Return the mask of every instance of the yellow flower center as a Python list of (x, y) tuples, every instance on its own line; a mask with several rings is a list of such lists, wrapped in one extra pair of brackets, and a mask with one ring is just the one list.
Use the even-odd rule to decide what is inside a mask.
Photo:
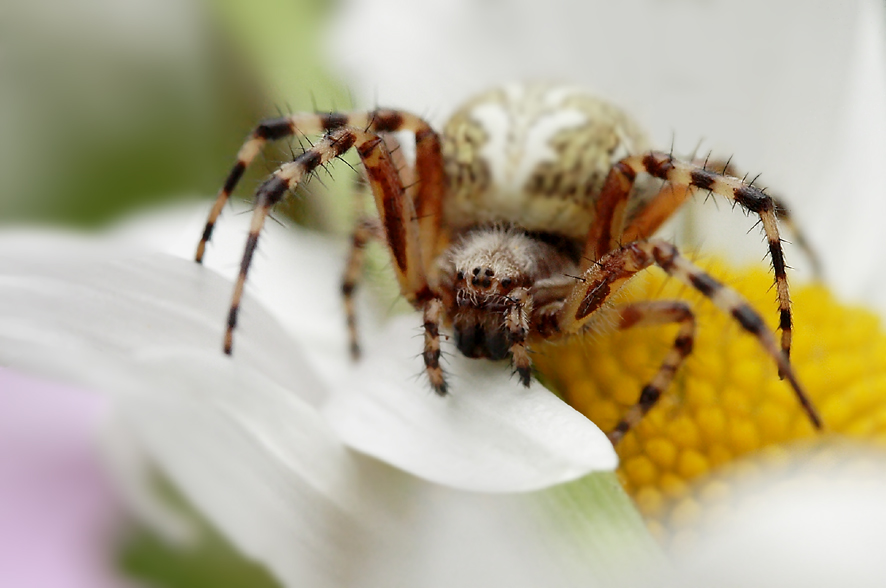
[[(728, 484), (713, 479), (696, 488), (690, 483), (720, 466), (756, 450), (778, 453), (786, 443), (816, 435), (787, 383), (778, 379), (776, 366), (754, 338), (744, 332), (736, 322), (698, 294), (655, 269), (635, 278), (616, 303), (660, 299), (685, 299), (691, 302), (699, 324), (694, 349), (659, 402), (616, 448), (620, 458), (619, 477), (654, 532), (663, 538), (696, 521), (701, 503), (729, 492)], [(839, 304), (826, 287), (815, 285), (794, 287), (794, 343), (791, 361), (803, 386), (821, 414), (827, 433), (886, 441), (886, 342), (878, 315), (866, 309)], [(533, 358), (546, 383), (561, 393), (565, 400), (608, 433), (627, 410), (637, 402), (641, 388), (652, 378), (674, 340), (677, 326), (660, 326), (591, 334), (539, 349)], [(772, 275), (763, 269), (735, 270), (718, 260), (700, 263), (713, 276), (739, 291), (775, 329), (778, 315), (771, 291)]]

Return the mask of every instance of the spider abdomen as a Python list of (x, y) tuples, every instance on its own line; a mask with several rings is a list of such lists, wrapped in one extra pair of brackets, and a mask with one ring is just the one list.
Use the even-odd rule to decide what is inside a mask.
[(624, 157), (647, 149), (647, 142), (638, 125), (618, 108), (577, 88), (547, 84), (513, 84), (491, 90), (470, 100), (452, 116), (443, 131), (443, 153), (449, 188), (444, 210), (447, 224), (454, 228), (499, 222), (515, 224), (531, 231), (543, 231), (582, 240), (593, 220), (597, 196), (612, 165)]

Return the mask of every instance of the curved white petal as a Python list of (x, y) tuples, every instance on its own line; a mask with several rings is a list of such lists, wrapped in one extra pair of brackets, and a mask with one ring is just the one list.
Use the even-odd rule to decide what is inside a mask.
[[(124, 427), (187, 496), (245, 553), (265, 563), (288, 586), (389, 586), (395, 584), (434, 586), (504, 584), (529, 587), (551, 582), (565, 586), (619, 585), (633, 561), (661, 564), (637, 514), (611, 474), (593, 476), (540, 493), (477, 494), (428, 483), (382, 462), (349, 450), (336, 432), (295, 387), (325, 387), (278, 326), (254, 301), (237, 348), (243, 354), (232, 361), (216, 350), (227, 293), (224, 280), (190, 262), (156, 254), (138, 253), (109, 240), (78, 239), (60, 235), (19, 233), (0, 236), (0, 356), (3, 362), (37, 370), (111, 392)], [(505, 415), (516, 410), (498, 399), (482, 410), (482, 403), (463, 403), (445, 411), (458, 415), (449, 431), (428, 427), (443, 446), (455, 436), (478, 437), (477, 454), (493, 451), (503, 461), (518, 459), (500, 447), (484, 447), (486, 427), (463, 426), (481, 421), (497, 402)], [(462, 468), (470, 468), (472, 455), (463, 455)], [(523, 441), (511, 449), (524, 453), (528, 445)]]
[[(848, 585), (861, 588), (882, 586), (886, 571), (883, 546), (886, 541), (886, 505), (882, 499), (886, 490), (886, 462), (883, 455), (868, 448), (855, 448), (839, 443), (823, 443), (807, 452), (797, 451), (787, 461), (781, 460), (774, 472), (763, 467), (755, 475), (735, 477), (726, 481), (730, 487), (729, 496), (705, 510), (698, 530), (699, 540), (693, 549), (682, 551), (675, 560), (682, 575), (673, 585), (699, 587), (716, 586), (726, 588), (745, 586), (771, 587), (784, 586), (828, 587)], [(759, 465), (752, 462), (742, 472), (753, 472)]]
[[(575, 479), (589, 472), (614, 469), (617, 461), (610, 443), (596, 426), (537, 383), (527, 391), (511, 376), (508, 363), (466, 360), (448, 342), (443, 345), (453, 393), (442, 400), (429, 391), (421, 362), (420, 317), (415, 313), (394, 319), (381, 326), (372, 306), (365, 304), (359, 316), (364, 356), (356, 365), (349, 361), (338, 285), (344, 264), (344, 248), (332, 239), (300, 230), (273, 226), (263, 234), (261, 249), (265, 254), (257, 262), (250, 290), (279, 317), (332, 392), (322, 411), (348, 445), (426, 479), (458, 488), (487, 491), (524, 491)], [(237, 267), (248, 217), (225, 215), (206, 262), (232, 274)], [(195, 235), (199, 235), (206, 211), (200, 210), (196, 216), (189, 211), (145, 221), (139, 232), (151, 236), (164, 233), (156, 227), (163, 226), (189, 238), (170, 247), (189, 256)], [(247, 314), (251, 301), (241, 306)]]
[(817, 170), (810, 168), (811, 181), (820, 181), (820, 189), (810, 194), (809, 205), (819, 212), (810, 216), (810, 232), (820, 240), (828, 278), (838, 292), (874, 304), (881, 313), (886, 312), (886, 274), (880, 269), (886, 266), (886, 233), (882, 227), (882, 219), (886, 214), (886, 201), (883, 197), (882, 167), (886, 157), (886, 7), (882, 2), (871, 0), (861, 3), (861, 9), (857, 15), (856, 31), (850, 59), (846, 66), (849, 76), (845, 89), (846, 107), (838, 113), (840, 130), (832, 145), (833, 157), (819, 179)]
[[(811, 6), (799, 0), (750, 0), (739, 4), (726, 0), (660, 2), (656, 0), (590, 1), (554, 0), (541, 7), (532, 1), (469, 1), (351, 0), (342, 4), (333, 35), (339, 42), (329, 46), (352, 86), (366, 102), (410, 108), (439, 122), (469, 95), (496, 84), (538, 78), (578, 82), (611, 98), (639, 118), (659, 145), (668, 146), (675, 137), (678, 149), (691, 150), (699, 139), (736, 153), (744, 167), (773, 167), (772, 157), (804, 164), (825, 162), (839, 122), (829, 115), (839, 110), (857, 23), (864, 0)], [(366, 51), (359, 30), (386, 30), (373, 41), (373, 51)]]
[(188, 497), (245, 553), (265, 563), (286, 586), (324, 587), (418, 585), (431, 587), (507, 585), (609, 586), (628, 585), (638, 571), (636, 562), (643, 561), (641, 572), (660, 571), (663, 562), (627, 497), (618, 490), (613, 474), (591, 476), (573, 484), (536, 493), (478, 494), (429, 484), (371, 458), (349, 451), (313, 408), (261, 374), (228, 361), (180, 349), (146, 350), (131, 368), (146, 375), (163, 372), (161, 389), (127, 394), (124, 405), (130, 428)]
[[(267, 259), (281, 266), (270, 272), (277, 284), (262, 283), (282, 304), (290, 304), (287, 334), (256, 300), (246, 297), (241, 307), (241, 323), (235, 342), (234, 364), (250, 367), (314, 405), (329, 403), (327, 414), (342, 438), (353, 447), (430, 480), (458, 488), (494, 491), (518, 491), (546, 487), (596, 471), (613, 469), (617, 462), (610, 444), (595, 426), (538, 385), (526, 392), (509, 377), (506, 365), (486, 371), (459, 359), (452, 368), (456, 393), (446, 399), (433, 398), (419, 377), (422, 366), (414, 361), (419, 350), (408, 322), (396, 321), (393, 327), (367, 341), (367, 359), (356, 366), (346, 362), (345, 346), (329, 351), (329, 342), (342, 338), (341, 314), (323, 311), (339, 305), (337, 290), (314, 278), (338, 273), (329, 268), (340, 265), (336, 247), (317, 237), (281, 231), (262, 251), (274, 251)], [(4, 361), (50, 373), (73, 374), (79, 382), (112, 390), (132, 379), (125, 361), (145, 349), (174, 347), (225, 360), (219, 349), (231, 286), (224, 279), (192, 262), (124, 247), (112, 240), (78, 240), (50, 234), (13, 234), (0, 239), (0, 250), (19, 254), (0, 254), (0, 343)]]
[(453, 349), (446, 363), (451, 393), (442, 399), (434, 394), (426, 383), (420, 353), (421, 316), (396, 318), (366, 343), (365, 360), (346, 375), (323, 411), (343, 440), (353, 447), (427, 479), (459, 488), (491, 492), (535, 489), (578, 478), (588, 472), (614, 469), (618, 463), (610, 442), (595, 425), (536, 382), (527, 390), (511, 375), (508, 363), (465, 359)]
[[(5, 363), (46, 373), (68, 375), (85, 384), (102, 383), (105, 389), (111, 388), (113, 379), (129, 380), (120, 361), (145, 348), (174, 345), (191, 347), (209, 355), (219, 354), (230, 284), (210, 270), (169, 256), (130, 248), (113, 239), (96, 239), (46, 231), (13, 231), (0, 235), (0, 352)], [(278, 383), (304, 390), (306, 396), (323, 390), (292, 340), (260, 306), (249, 310), (249, 321), (238, 340), (237, 362), (253, 366)]]
[(361, 505), (360, 493), (368, 490), (354, 459), (310, 406), (261, 373), (234, 364), (220, 355), (199, 354), (188, 348), (144, 350), (129, 364), (130, 372), (151, 380), (157, 387), (132, 386), (120, 404), (123, 421), (180, 490), (246, 554), (266, 563), (287, 585), (333, 586), (350, 584), (360, 567), (359, 548), (373, 528), (372, 511)]

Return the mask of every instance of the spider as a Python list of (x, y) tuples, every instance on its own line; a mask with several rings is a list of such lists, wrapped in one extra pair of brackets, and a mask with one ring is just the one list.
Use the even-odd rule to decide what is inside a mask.
[[(367, 112), (296, 114), (262, 121), (246, 140), (212, 208), (195, 255), (200, 263), (220, 212), (244, 172), (266, 143), (300, 134), (323, 134), (320, 140), (291, 161), (283, 164), (257, 189), (250, 228), (227, 320), (223, 352), (230, 354), (245, 282), (264, 222), (272, 207), (320, 166), (355, 148), (362, 162), (379, 217), (362, 217), (356, 225), (342, 286), (353, 356), (359, 353), (353, 302), (366, 244), (375, 238), (386, 243), (402, 295), (423, 315), (424, 346), (422, 355), (429, 384), (441, 396), (448, 394), (446, 375), (441, 366), (441, 328), (451, 329), (456, 347), (468, 358), (510, 359), (521, 384), (531, 384), (531, 346), (594, 328), (601, 317), (615, 315), (617, 328), (678, 323), (678, 334), (656, 374), (640, 391), (638, 401), (608, 435), (614, 445), (654, 406), (693, 347), (696, 320), (690, 307), (683, 301), (644, 301), (618, 306), (610, 300), (633, 275), (654, 265), (703, 294), (755, 338), (778, 367), (814, 426), (821, 429), (821, 420), (789, 364), (792, 329), (791, 303), (778, 224), (780, 206), (772, 197), (742, 179), (727, 174), (729, 166), (679, 160), (669, 153), (651, 150), (637, 124), (618, 108), (577, 88), (550, 84), (515, 84), (486, 91), (458, 108), (440, 134), (419, 116), (401, 110), (379, 109)], [(696, 189), (706, 190), (760, 216), (774, 270), (781, 330), (780, 344), (756, 311), (736, 292), (714, 279), (681, 255), (673, 244), (652, 236)], [(415, 157), (407, 162), (393, 133), (406, 131), (414, 138)]]

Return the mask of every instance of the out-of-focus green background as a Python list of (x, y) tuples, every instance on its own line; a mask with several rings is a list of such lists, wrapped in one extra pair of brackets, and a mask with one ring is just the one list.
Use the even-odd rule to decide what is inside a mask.
[[(321, 57), (326, 44), (325, 23), (336, 3), (319, 0), (82, 0), (30, 0), (3, 7), (0, 22), (0, 217), (3, 223), (44, 222), (96, 227), (135, 209), (177, 199), (213, 195), (223, 180), (242, 140), (260, 118), (286, 110), (325, 109), (350, 104), (343, 86), (334, 83)], [(243, 182), (244, 193), (279, 160), (287, 158), (287, 145), (256, 165)]]
[[(351, 105), (344, 85), (335, 83), (324, 60), (326, 23), (336, 3), (317, 0), (27, 0), (0, 7), (0, 221), (3, 225), (42, 224), (99, 228), (124, 215), (179, 200), (212, 197), (222, 183), (243, 139), (261, 118), (292, 110), (329, 109)], [(188, 548), (167, 544), (145, 528), (131, 527), (120, 538), (118, 562), (124, 574), (152, 586), (172, 588), (274, 587), (276, 583), (263, 568), (244, 559), (204, 522), (197, 522), (201, 540)], [(288, 144), (260, 159), (241, 184), (239, 195), (245, 198), (275, 163), (290, 157)], [(310, 205), (301, 204), (294, 213), (311, 216)]]

